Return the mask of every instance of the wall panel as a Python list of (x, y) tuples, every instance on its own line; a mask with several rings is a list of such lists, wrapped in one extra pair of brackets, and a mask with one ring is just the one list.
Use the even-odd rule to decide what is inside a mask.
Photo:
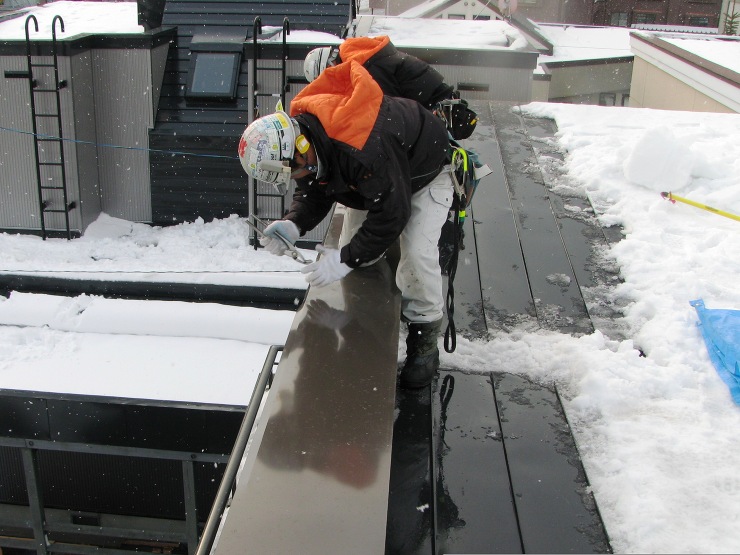
[[(99, 160), (102, 210), (112, 216), (135, 221), (150, 222), (152, 218), (148, 147), (148, 131), (153, 125), (150, 51), (143, 49), (132, 50), (102, 49), (90, 51), (96, 59), (93, 73), (94, 79), (95, 118)], [(105, 145), (113, 145), (125, 148), (113, 148)]]

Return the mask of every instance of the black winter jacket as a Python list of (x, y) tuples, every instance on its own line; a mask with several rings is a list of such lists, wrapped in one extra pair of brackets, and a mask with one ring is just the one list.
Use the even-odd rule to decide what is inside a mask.
[(441, 100), (452, 98), (454, 88), (444, 82), (444, 78), (436, 69), (417, 57), (398, 51), (388, 37), (359, 37), (345, 40), (340, 47), (341, 61), (355, 60), (363, 65), (379, 85), (385, 95), (407, 98), (415, 100), (430, 109)]
[(323, 124), (331, 125), (331, 121), (322, 122), (315, 114), (305, 112), (295, 116), (303, 132), (316, 150), (320, 163), (320, 174), (295, 181), (297, 185), (291, 206), (285, 217), (297, 225), (302, 234), (312, 229), (322, 221), (336, 201), (348, 207), (368, 211), (367, 218), (358, 232), (342, 250), (340, 260), (352, 268), (373, 260), (385, 252), (402, 232), (410, 217), (411, 196), (432, 181), (447, 163), (449, 143), (448, 135), (443, 122), (416, 102), (403, 98), (383, 96), (371, 131), (363, 147), (359, 149), (332, 137)]

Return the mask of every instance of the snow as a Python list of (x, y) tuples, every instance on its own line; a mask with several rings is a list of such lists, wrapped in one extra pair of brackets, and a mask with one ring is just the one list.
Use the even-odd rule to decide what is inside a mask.
[[(708, 308), (740, 309), (740, 223), (691, 206), (666, 202), (659, 194), (663, 189), (734, 214), (740, 214), (740, 115), (676, 112), (641, 109), (534, 103), (523, 108), (532, 115), (554, 117), (559, 129), (554, 143), (567, 152), (562, 173), (552, 185), (556, 192), (588, 195), (602, 224), (624, 226), (624, 239), (599, 255), (604, 263), (618, 265), (623, 282), (598, 294), (625, 310), (616, 327), (577, 337), (525, 327), (493, 331), (485, 341), (459, 338), (455, 354), (440, 352), (443, 366), (471, 372), (500, 367), (558, 388), (615, 553), (736, 553), (740, 544), (740, 480), (738, 476), (740, 411), (709, 360), (690, 301), (703, 297)], [(260, 310), (199, 303), (125, 301), (86, 296), (69, 299), (14, 293), (7, 299), (0, 297), (0, 387), (212, 403), (245, 404), (270, 342), (280, 342), (286, 336), (293, 314), (263, 314)], [(248, 247), (248, 230), (239, 217), (160, 228), (102, 217), (73, 241), (0, 234), (0, 272), (205, 283), (305, 287), (297, 262)], [(108, 4), (59, 1), (42, 9), (63, 4)]]
[(629, 57), (633, 55), (630, 46), (630, 29), (618, 27), (596, 27), (560, 24), (540, 23), (536, 27), (548, 40), (553, 46), (553, 55), (540, 55), (539, 63), (592, 60), (599, 59)]
[(712, 40), (708, 39), (667, 36), (656, 34), (656, 36), (680, 48), (716, 64), (730, 69), (736, 73), (740, 74), (740, 40), (736, 37), (731, 38), (723, 36), (723, 40)]
[[(496, 334), (484, 344), (462, 342), (454, 356), (443, 354), (443, 364), (471, 371), (481, 367), (505, 367), (542, 381), (557, 384), (615, 553), (736, 553), (740, 538), (734, 519), (740, 512), (740, 482), (735, 471), (740, 449), (735, 437), (740, 423), (740, 411), (709, 360), (690, 301), (702, 297), (709, 308), (740, 309), (740, 291), (736, 285), (740, 269), (739, 222), (686, 205), (668, 203), (657, 192), (662, 186), (680, 195), (734, 214), (740, 213), (740, 116), (554, 104), (532, 104), (525, 108), (529, 114), (554, 117), (558, 125), (557, 143), (569, 152), (565, 161), (566, 179), (556, 187), (588, 194), (603, 223), (624, 225), (626, 237), (603, 255), (618, 264), (623, 282), (606, 295), (625, 307), (624, 325), (627, 339), (614, 339), (600, 330), (580, 338), (523, 330)], [(675, 148), (680, 147), (683, 159), (676, 161)]]
[[(81, 332), (68, 333), (46, 328), (30, 328), (3, 326), (0, 335), (0, 377), (3, 389), (48, 392), (69, 392), (71, 388), (77, 394), (153, 400), (179, 401), (202, 404), (247, 405), (256, 381), (256, 377), (268, 352), (269, 348), (243, 341), (202, 338)], [(189, 322), (207, 323), (209, 312), (192, 310)], [(203, 384), (207, 375), (209, 383)]]
[[(62, 275), (66, 278), (130, 281), (197, 283), (211, 283), (219, 285), (249, 285), (304, 290), (307, 286), (295, 263), (287, 258), (272, 260), (256, 251), (249, 243), (252, 232), (244, 220), (234, 216), (208, 223), (200, 219), (170, 227), (155, 227), (114, 218), (102, 213), (86, 230), (73, 249), (60, 248), (58, 241), (44, 241), (34, 236), (0, 235), (0, 250), (4, 256), (4, 264), (1, 271), (15, 273), (32, 272), (36, 275)], [(303, 255), (310, 258), (311, 252), (306, 250)]]
[[(113, 300), (91, 295), (70, 298), (14, 292), (6, 299), (0, 296), (0, 387), (8, 389), (246, 406), (271, 344), (283, 345), (292, 324), (294, 312), (176, 301)], [(81, 279), (253, 286), (303, 290), (307, 287), (298, 263), (287, 257), (274, 257), (249, 245), (250, 228), (237, 216), (206, 223), (201, 220), (165, 228), (130, 222), (103, 214), (85, 230), (83, 237), (70, 241), (0, 233), (1, 273)], [(313, 252), (302, 250), (307, 257)]]
[[(367, 36), (388, 35), (395, 46), (400, 48), (407, 47), (452, 48), (465, 48), (488, 49), (503, 48), (513, 50), (525, 50), (529, 49), (526, 39), (518, 30), (503, 20), (451, 20), (382, 16), (375, 16), (367, 32)], [(455, 39), (452, 43), (441, 42), (439, 37), (449, 37), (454, 35)]]
[[(528, 49), (527, 41), (519, 31), (506, 22), (498, 20), (485, 21), (424, 19), (395, 16), (364, 16), (372, 19), (366, 34), (370, 37), (384, 35), (389, 36), (394, 45), (400, 48), (406, 47), (453, 48), (497, 49), (524, 50)], [(291, 30), (285, 42), (294, 43), (327, 44), (339, 44), (342, 40), (331, 34), (314, 31), (295, 31)], [(447, 45), (439, 43), (438, 36), (450, 33), (456, 36), (454, 44)], [(282, 32), (278, 32), (267, 40), (282, 42)], [(278, 27), (263, 27), (263, 33), (279, 31)]]
[(64, 31), (59, 23), (56, 24), (57, 39), (68, 39), (78, 35), (93, 32), (101, 34), (137, 34), (144, 33), (144, 27), (138, 25), (137, 2), (66, 1), (62, 0), (24, 9), (20, 17), (0, 22), (0, 39), (25, 40), (25, 28), (27, 17), (32, 14), (38, 22), (38, 32), (32, 23), (29, 24), (29, 35), (32, 40), (50, 40), (52, 36), (52, 24), (56, 15), (62, 16)]
[[(343, 40), (335, 35), (325, 32), (305, 30), (292, 30), (287, 34), (286, 42), (291, 43), (299, 43), (315, 45), (339, 45)], [(267, 26), (263, 26), (263, 34), (268, 35), (273, 34), (264, 42), (283, 42), (282, 27)]]

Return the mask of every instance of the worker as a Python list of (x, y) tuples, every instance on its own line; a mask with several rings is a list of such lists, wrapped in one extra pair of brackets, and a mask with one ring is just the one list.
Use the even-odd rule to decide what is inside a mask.
[[(388, 36), (346, 38), (339, 46), (321, 47), (310, 50), (304, 61), (304, 75), (310, 83), (327, 68), (335, 66), (345, 61), (353, 60), (363, 65), (379, 85), (385, 95), (402, 97), (415, 100), (434, 113), (441, 116), (454, 139), (466, 139), (471, 135), (477, 122), (477, 114), (468, 108), (466, 102), (459, 99), (459, 95), (452, 86), (446, 84), (442, 75), (430, 65), (416, 57), (397, 50)], [(439, 248), (439, 262), (444, 276), (449, 274), (456, 250), (463, 249), (463, 234), (462, 229), (455, 232), (454, 220), (456, 216), (451, 211), (440, 235)], [(444, 102), (454, 100), (453, 105)]]
[(387, 36), (357, 37), (345, 39), (339, 46), (321, 47), (311, 50), (304, 60), (304, 74), (309, 83), (317, 78), (325, 69), (350, 60), (355, 61), (363, 65), (379, 85), (385, 95), (402, 97), (415, 100), (444, 119), (453, 138), (459, 140), (468, 138), (474, 130), (477, 122), (477, 116), (451, 85), (446, 84), (442, 75), (430, 65), (417, 57), (398, 51)]
[(247, 174), (258, 180), (279, 185), (296, 179), (296, 188), (290, 208), (284, 217), (265, 228), (262, 243), (272, 254), (282, 254), (283, 244), (279, 235), (293, 244), (322, 221), (337, 201), (348, 208), (338, 250), (318, 245), (320, 259), (302, 268), (311, 286), (322, 287), (341, 279), (356, 268), (375, 263), (398, 239), (401, 251), (395, 279), (402, 296), (402, 318), (408, 325), (406, 356), (400, 375), (401, 387), (420, 388), (430, 384), (439, 366), (438, 339), (442, 322), (444, 305), (437, 244), (452, 201), (453, 190), (448, 163), (448, 136), (443, 122), (415, 101), (383, 95), (379, 86), (361, 64), (351, 61), (328, 69), (299, 93), (291, 103), (289, 115), (280, 111), (255, 120), (245, 130), (239, 145), (239, 156)]

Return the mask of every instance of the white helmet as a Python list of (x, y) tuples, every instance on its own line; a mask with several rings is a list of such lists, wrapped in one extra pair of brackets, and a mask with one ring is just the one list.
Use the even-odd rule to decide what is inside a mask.
[(312, 50), (308, 53), (304, 61), (304, 75), (309, 82), (313, 82), (326, 67), (330, 65), (334, 65), (338, 57), (338, 47), (320, 47)]
[(293, 158), (298, 124), (283, 111), (278, 111), (272, 114), (259, 118), (250, 124), (243, 133), (239, 143), (238, 152), (240, 161), (246, 173), (257, 180), (274, 184), (279, 191), (283, 192), (289, 186), (292, 171), (288, 162)]

